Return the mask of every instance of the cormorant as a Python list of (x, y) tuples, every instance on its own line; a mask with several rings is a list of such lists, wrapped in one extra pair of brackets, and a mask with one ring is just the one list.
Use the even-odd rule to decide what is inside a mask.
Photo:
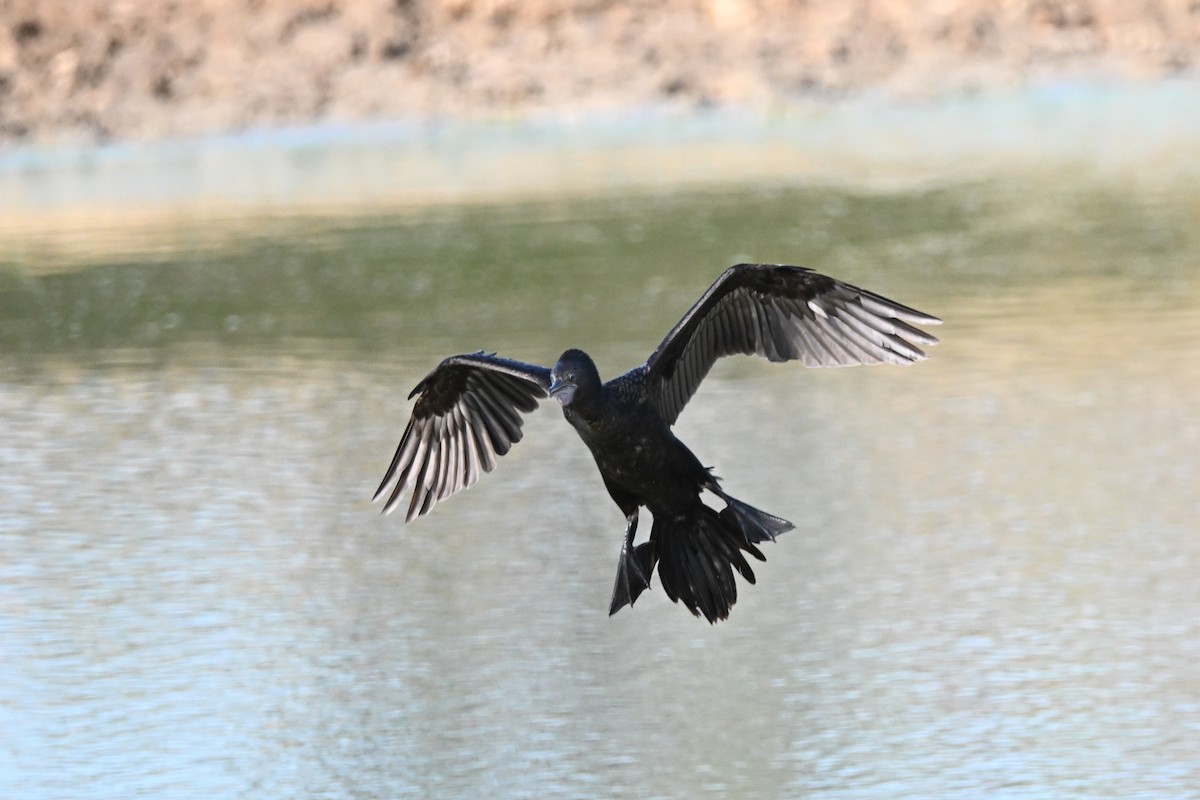
[[(406, 522), (430, 511), (436, 503), (471, 485), (522, 437), (522, 412), (532, 412), (540, 398), (554, 397), (592, 454), (608, 491), (627, 519), (609, 614), (633, 603), (648, 585), (656, 565), (666, 595), (712, 623), (727, 617), (736, 599), (735, 571), (752, 584), (756, 579), (743, 553), (765, 561), (758, 545), (794, 527), (791, 523), (732, 498), (670, 428), (718, 357), (739, 353), (762, 355), (772, 361), (802, 360), (806, 366), (839, 366), (887, 362), (904, 365), (927, 357), (914, 343), (933, 345), (939, 340), (913, 326), (939, 324), (938, 318), (802, 267), (741, 263), (724, 271), (659, 344), (644, 364), (603, 383), (591, 358), (579, 349), (566, 349), (552, 369), (479, 352), (446, 358), (414, 388), (409, 397), (418, 396), (413, 413), (375, 498), (389, 492), (384, 514), (399, 506), (403, 492), (412, 487)], [(654, 518), (648, 541), (634, 546), (639, 510), (644, 505)], [(726, 505), (719, 512), (700, 500), (701, 490), (707, 490)]]

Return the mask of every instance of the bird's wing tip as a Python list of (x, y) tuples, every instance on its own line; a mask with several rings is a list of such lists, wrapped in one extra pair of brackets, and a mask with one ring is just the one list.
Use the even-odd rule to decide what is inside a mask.
[(923, 345), (934, 346), (940, 344), (940, 339), (937, 337), (924, 332), (922, 332), (923, 335), (918, 339), (919, 343)]

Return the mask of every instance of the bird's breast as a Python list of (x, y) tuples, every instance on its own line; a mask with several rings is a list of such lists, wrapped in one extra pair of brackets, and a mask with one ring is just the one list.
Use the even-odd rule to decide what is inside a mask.
[(625, 436), (612, 438), (602, 445), (591, 448), (599, 470), (609, 482), (618, 485), (647, 505), (666, 508), (689, 503), (698, 490), (694, 456), (673, 437), (664, 438), (651, 432), (630, 432)]

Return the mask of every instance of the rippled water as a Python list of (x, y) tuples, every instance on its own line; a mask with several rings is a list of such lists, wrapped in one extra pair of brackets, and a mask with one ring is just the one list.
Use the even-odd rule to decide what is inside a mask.
[[(888, 194), (801, 189), (450, 208), (391, 217), (268, 219), (234, 234), (184, 229), (153, 253), (58, 265), (16, 256), (0, 275), (0, 470), (0, 795), (27, 798), (102, 797), (1189, 797), (1200, 787), (1200, 492), (1200, 197), (1192, 187), (1140, 187), (1047, 175)], [(444, 355), (483, 347), (547, 364), (570, 344), (590, 349), (608, 376), (641, 360), (724, 265), (748, 258), (809, 264), (946, 318), (933, 359), (915, 367), (820, 371), (743, 359), (719, 365), (681, 419), (678, 430), (735, 495), (798, 523), (774, 545), (727, 622), (710, 628), (654, 590), (610, 620), (606, 612), (623, 524), (583, 446), (551, 406), (528, 418), (527, 438), (480, 484), (408, 527), (368, 503), (408, 415), (407, 390)]]

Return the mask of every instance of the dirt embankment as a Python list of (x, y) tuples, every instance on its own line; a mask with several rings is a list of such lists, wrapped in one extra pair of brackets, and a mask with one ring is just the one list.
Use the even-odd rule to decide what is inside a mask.
[(1200, 0), (631, 0), (5, 0), (0, 0), (0, 142), (14, 143), (148, 139), (334, 120), (517, 115), (547, 111), (574, 113), (651, 105), (772, 107), (806, 96), (832, 96), (879, 87), (908, 97), (1016, 85), (1032, 80), (1091, 77), (1141, 80), (1194, 70), (1200, 55)]

